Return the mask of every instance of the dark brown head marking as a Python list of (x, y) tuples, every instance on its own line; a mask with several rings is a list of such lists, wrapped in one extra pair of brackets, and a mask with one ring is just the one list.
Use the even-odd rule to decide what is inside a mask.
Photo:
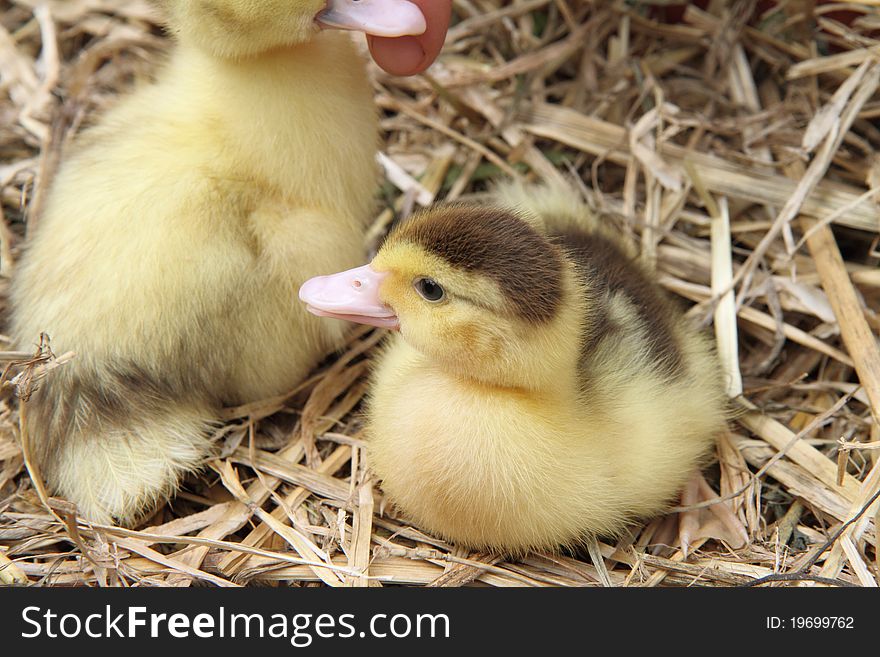
[(415, 243), (457, 268), (487, 276), (496, 282), (510, 305), (512, 313), (524, 320), (535, 323), (547, 322), (554, 317), (561, 302), (562, 292), (561, 286), (562, 257), (558, 249), (514, 213), (505, 209), (467, 205), (447, 205), (420, 213), (398, 227), (389, 239)]
[[(637, 313), (641, 324), (650, 338), (650, 352), (655, 365), (662, 371), (670, 375), (682, 374), (684, 364), (683, 356), (675, 335), (675, 328), (677, 313), (675, 307), (658, 286), (640, 266), (621, 250), (619, 246), (604, 236), (573, 231), (565, 231), (556, 237), (581, 272), (587, 285), (588, 293), (593, 294), (590, 305), (592, 325), (590, 334), (584, 345), (584, 356), (588, 359), (591, 351), (602, 338), (622, 328), (613, 325), (608, 314), (608, 301), (613, 295), (622, 294), (631, 302)], [(596, 291), (605, 291), (597, 296)]]

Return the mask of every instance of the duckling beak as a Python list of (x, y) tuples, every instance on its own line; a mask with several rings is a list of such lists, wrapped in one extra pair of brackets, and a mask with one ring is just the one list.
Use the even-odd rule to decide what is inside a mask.
[(320, 26), (330, 28), (360, 31), (373, 36), (388, 37), (415, 36), (423, 34), (427, 28), (426, 20), (420, 9), (414, 4), (405, 0), (328, 0), (327, 7), (315, 18)]
[(384, 328), (399, 329), (399, 321), (393, 310), (379, 300), (379, 287), (388, 274), (377, 272), (369, 265), (360, 267), (332, 275), (315, 277), (305, 282), (299, 292), (299, 298), (306, 303), (308, 311), (318, 316), (335, 318)]

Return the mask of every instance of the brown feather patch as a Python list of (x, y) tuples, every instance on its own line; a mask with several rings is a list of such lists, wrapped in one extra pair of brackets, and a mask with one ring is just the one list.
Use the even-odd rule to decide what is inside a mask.
[[(591, 328), (590, 335), (584, 344), (585, 355), (595, 346), (598, 340), (617, 329), (608, 315), (607, 300), (613, 294), (623, 294), (634, 306), (643, 325), (651, 337), (650, 352), (655, 363), (663, 370), (672, 375), (680, 374), (684, 365), (682, 352), (676, 338), (675, 326), (677, 314), (673, 305), (663, 294), (659, 287), (638, 264), (611, 240), (599, 234), (569, 231), (561, 232), (556, 236), (584, 277), (590, 296)], [(596, 294), (597, 290), (606, 292), (601, 296)]]
[(558, 250), (523, 220), (509, 210), (499, 208), (464, 205), (447, 205), (421, 213), (395, 230), (388, 239), (413, 242), (457, 268), (487, 276), (496, 282), (510, 305), (512, 313), (530, 323), (545, 323), (554, 317), (562, 301), (562, 257)]

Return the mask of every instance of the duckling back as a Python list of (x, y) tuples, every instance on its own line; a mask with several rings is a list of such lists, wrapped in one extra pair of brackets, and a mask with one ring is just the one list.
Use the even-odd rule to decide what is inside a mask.
[(717, 434), (724, 428), (727, 404), (720, 370), (711, 340), (685, 317), (639, 260), (633, 243), (607, 224), (602, 223), (573, 191), (558, 187), (508, 184), (495, 191), (498, 204), (515, 208), (562, 248), (580, 279), (586, 317), (582, 337), (578, 370), (583, 404), (594, 420), (618, 437), (614, 445), (607, 446), (627, 456), (621, 459), (620, 492), (630, 496), (628, 517), (648, 516), (661, 510), (710, 451)]

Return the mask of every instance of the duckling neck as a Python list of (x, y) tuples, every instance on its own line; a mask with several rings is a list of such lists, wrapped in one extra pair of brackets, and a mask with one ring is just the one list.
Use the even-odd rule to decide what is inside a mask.
[[(252, 56), (236, 59), (216, 57), (185, 41), (178, 45), (161, 85), (165, 96), (173, 106), (166, 109), (174, 121), (199, 126), (201, 137), (222, 151), (223, 161), (238, 161), (240, 170), (248, 172), (261, 183), (277, 184), (283, 188), (304, 177), (314, 176), (314, 158), (303, 157), (303, 153), (322, 152), (328, 166), (337, 164), (335, 156), (353, 168), (364, 165), (372, 171), (378, 137), (362, 149), (363, 135), (378, 135), (377, 115), (363, 59), (347, 34), (327, 31), (320, 33), (307, 43), (278, 48)], [(317, 174), (329, 178), (339, 172), (328, 169)]]
[(507, 367), (499, 376), (487, 376), (480, 374), (461, 372), (445, 372), (455, 381), (468, 387), (477, 388), (487, 393), (495, 392), (544, 399), (575, 400), (579, 388), (577, 371), (566, 364), (560, 363), (558, 367), (543, 367), (539, 370), (534, 367)]
[(478, 363), (459, 363), (447, 368), (451, 375), (470, 384), (493, 389), (515, 391), (543, 397), (566, 398), (577, 397), (581, 388), (580, 360), (587, 315), (582, 285), (573, 271), (567, 272), (562, 303), (555, 317), (546, 323), (518, 326), (509, 334), (502, 337), (502, 356), (495, 356)]

